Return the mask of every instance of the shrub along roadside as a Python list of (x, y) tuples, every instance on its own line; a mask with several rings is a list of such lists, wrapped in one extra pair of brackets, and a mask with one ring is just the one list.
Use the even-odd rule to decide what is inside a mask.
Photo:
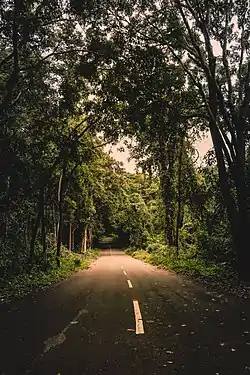
[(223, 263), (219, 264), (215, 264), (206, 262), (198, 257), (195, 257), (189, 254), (181, 253), (177, 259), (173, 254), (172, 250), (165, 246), (160, 245), (161, 249), (158, 251), (151, 252), (147, 250), (137, 250), (133, 248), (130, 248), (126, 250), (127, 253), (135, 258), (146, 262), (159, 267), (165, 269), (184, 275), (204, 280), (221, 280), (227, 278), (235, 279), (236, 277), (231, 268), (227, 264)]
[(0, 303), (5, 303), (16, 297), (22, 297), (35, 291), (42, 290), (70, 276), (80, 270), (87, 269), (91, 262), (98, 257), (98, 249), (89, 250), (87, 256), (83, 258), (83, 255), (64, 250), (60, 268), (56, 267), (56, 260), (52, 261), (46, 270), (45, 270), (38, 266), (30, 272), (19, 274), (8, 279), (4, 278), (0, 278)]
[(158, 251), (150, 252), (150, 247), (145, 250), (130, 248), (126, 250), (126, 253), (137, 259), (151, 264), (163, 269), (176, 272), (178, 274), (186, 276), (193, 281), (197, 281), (203, 285), (210, 293), (219, 298), (223, 295), (230, 296), (235, 296), (241, 300), (250, 299), (250, 291), (248, 285), (240, 284), (237, 275), (230, 265), (225, 263), (215, 264), (206, 262), (198, 257), (191, 256), (189, 251), (181, 253), (178, 259), (174, 258), (170, 248), (167, 251), (167, 246), (159, 244)]

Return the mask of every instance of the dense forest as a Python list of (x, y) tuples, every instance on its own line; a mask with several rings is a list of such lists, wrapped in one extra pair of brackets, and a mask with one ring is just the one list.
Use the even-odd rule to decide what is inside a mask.
[[(66, 1), (54, 0), (0, 0), (0, 170), (1, 174), (0, 195), (0, 275), (2, 279), (40, 269), (48, 270), (60, 266), (64, 257), (72, 251), (85, 255), (101, 235), (108, 234), (125, 239), (131, 251), (145, 259), (177, 269), (209, 270), (213, 272), (236, 271), (245, 282), (250, 278), (249, 225), (250, 170), (249, 143), (250, 63), (250, 17), (248, 3), (242, 0), (213, 1), (183, 0), (166, 0), (158, 1), (136, 0), (119, 1), (75, 0)], [(136, 161), (139, 170), (131, 175), (103, 149), (106, 144), (114, 144), (124, 138), (131, 155)], [(200, 137), (209, 132), (214, 146), (199, 166), (194, 145)]]

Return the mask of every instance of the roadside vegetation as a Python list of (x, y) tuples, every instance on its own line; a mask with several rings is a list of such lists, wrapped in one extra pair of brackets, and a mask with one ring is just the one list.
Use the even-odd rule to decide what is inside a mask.
[[(13, 284), (34, 283), (44, 279), (55, 280), (72, 268), (75, 261), (82, 263), (101, 235), (111, 234), (125, 245), (140, 250), (137, 255), (154, 263), (186, 273), (205, 275), (236, 272), (242, 281), (250, 280), (249, 223), (250, 171), (249, 115), (250, 91), (249, 7), (246, 1), (223, 1), (210, 3), (195, 0), (155, 1), (98, 2), (92, 1), (4, 1), (0, 5), (0, 177), (0, 278)], [(138, 171), (133, 174), (127, 173), (121, 164), (103, 151), (106, 144), (114, 144), (124, 139), (131, 156), (136, 160)], [(211, 136), (213, 146), (201, 164), (194, 146), (203, 134)], [(65, 259), (64, 246), (70, 251)]]
[(82, 270), (87, 269), (92, 262), (98, 257), (98, 250), (93, 250), (89, 251), (87, 256), (83, 258), (82, 256), (76, 253), (70, 252), (66, 249), (62, 249), (62, 255), (60, 268), (57, 267), (56, 260), (50, 262), (50, 266), (45, 269), (37, 264), (30, 272), (25, 271), (16, 275), (11, 275), (7, 278), (0, 278), (0, 301), (1, 303), (9, 301), (14, 298), (19, 298), (31, 293), (42, 290), (59, 282), (64, 279), (69, 277), (76, 272)]
[(161, 250), (157, 250), (152, 253), (148, 249), (144, 250), (137, 250), (129, 247), (126, 251), (128, 254), (139, 260), (141, 260), (161, 268), (169, 270), (181, 274), (202, 280), (206, 281), (210, 280), (217, 281), (228, 278), (232, 281), (232, 277), (236, 280), (236, 275), (231, 267), (226, 263), (217, 264), (210, 262), (211, 263), (206, 262), (201, 258), (194, 258), (189, 254), (185, 253), (180, 255), (180, 257), (171, 256), (171, 251), (167, 247), (163, 248), (160, 245)]

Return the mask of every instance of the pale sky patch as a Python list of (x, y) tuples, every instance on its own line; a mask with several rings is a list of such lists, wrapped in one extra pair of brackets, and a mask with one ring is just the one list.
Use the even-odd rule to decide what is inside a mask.
[[(120, 141), (116, 146), (113, 146), (109, 145), (105, 146), (104, 150), (107, 154), (109, 151), (111, 156), (118, 161), (122, 162), (124, 167), (126, 171), (130, 173), (134, 173), (136, 168), (136, 163), (134, 159), (129, 160), (130, 158), (129, 150), (123, 142), (124, 141)], [(213, 147), (211, 138), (210, 133), (207, 133), (202, 140), (200, 140), (196, 141), (195, 146), (199, 153), (199, 158), (197, 164), (200, 165), (206, 153)], [(122, 147), (124, 148), (124, 152), (119, 151), (120, 150), (118, 149)]]

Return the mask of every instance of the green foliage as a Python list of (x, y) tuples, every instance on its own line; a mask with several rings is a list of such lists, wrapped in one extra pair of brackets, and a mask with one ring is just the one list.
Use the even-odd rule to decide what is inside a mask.
[(139, 174), (132, 175), (127, 175), (121, 183), (120, 196), (119, 204), (116, 211), (114, 211), (110, 218), (112, 224), (117, 230), (121, 227), (123, 232), (129, 235), (129, 242), (131, 246), (144, 246), (147, 242), (148, 235), (152, 235), (154, 230), (159, 230), (156, 225), (156, 211), (155, 206), (160, 202), (157, 179), (151, 179), (145, 174)]
[(219, 264), (209, 263), (205, 263), (202, 259), (198, 258), (191, 258), (186, 254), (182, 254), (179, 258), (173, 257), (172, 249), (168, 249), (165, 245), (165, 247), (160, 247), (155, 253), (151, 253), (146, 250), (127, 251), (128, 253), (137, 259), (144, 261), (161, 268), (176, 272), (182, 274), (195, 277), (203, 277), (222, 278), (227, 274), (232, 273), (232, 269), (230, 269), (227, 265), (223, 263)]
[[(178, 261), (178, 267), (202, 269), (203, 264), (227, 262), (235, 265), (236, 252), (243, 265), (249, 252), (244, 242), (248, 234), (249, 200), (249, 162), (244, 149), (248, 144), (247, 131), (249, 124), (249, 45), (246, 36), (249, 25), (249, 10), (245, 1), (213, 2), (210, 7), (206, 2), (189, 1), (161, 2), (149, 1), (106, 2), (73, 0), (69, 2), (49, 1), (42, 5), (37, 2), (10, 2), (6, 0), (1, 2), (0, 25), (2, 36), (0, 43), (0, 168), (1, 175), (0, 194), (0, 277), (7, 277), (45, 268), (54, 270), (55, 253), (59, 264), (61, 250), (71, 241), (71, 248), (80, 252), (87, 243), (88, 250), (100, 235), (112, 233), (116, 236), (127, 238), (130, 246), (147, 249), (154, 262), (173, 264)], [(142, 172), (131, 175), (125, 172), (121, 165), (103, 151), (102, 142), (114, 142), (125, 136), (131, 137), (130, 151)], [(198, 133), (210, 129), (217, 154), (209, 156), (206, 167), (197, 170), (193, 145)], [(215, 41), (221, 46), (221, 56), (215, 56), (212, 46)], [(239, 33), (233, 32), (236, 21)], [(67, 267), (62, 257), (62, 269)]]
[(74, 273), (74, 272), (88, 268), (89, 264), (98, 256), (98, 250), (92, 250), (88, 252), (88, 256), (83, 258), (84, 256), (70, 252), (64, 249), (60, 268), (57, 267), (55, 259), (51, 262), (49, 267), (45, 270), (38, 266), (29, 273), (24, 272), (16, 276), (7, 278), (0, 278), (0, 301), (4, 302), (10, 298), (16, 297), (20, 297), (28, 293), (42, 289), (58, 282), (63, 279), (68, 277)]

